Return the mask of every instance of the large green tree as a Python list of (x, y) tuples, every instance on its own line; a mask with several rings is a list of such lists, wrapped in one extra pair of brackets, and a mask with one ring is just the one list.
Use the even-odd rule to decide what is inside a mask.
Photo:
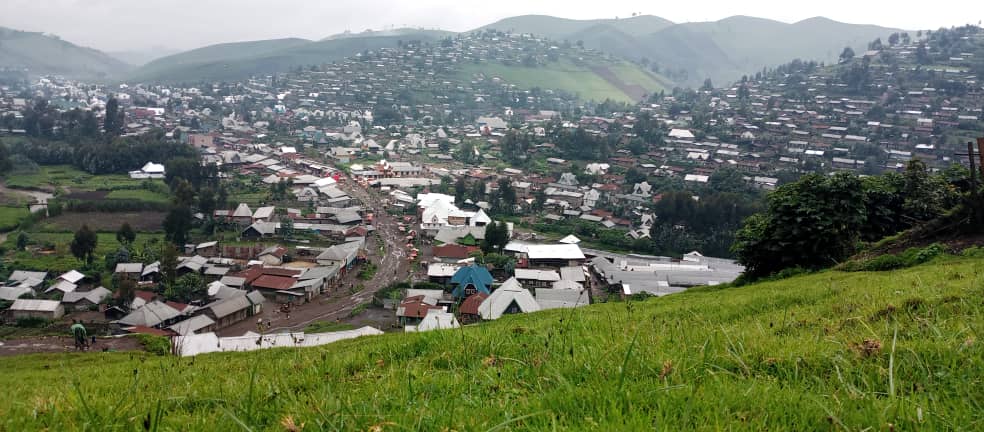
[(98, 237), (87, 225), (83, 225), (80, 229), (75, 232), (74, 237), (70, 245), (70, 252), (79, 260), (91, 264), (93, 260), (93, 254), (98, 244)]
[(746, 273), (753, 277), (768, 275), (788, 267), (821, 268), (836, 264), (854, 252), (861, 235), (860, 228), (866, 220), (862, 182), (857, 176), (847, 173), (841, 173), (831, 176), (813, 174), (805, 176), (797, 182), (782, 186), (769, 196), (767, 211), (748, 218), (743, 228), (738, 231), (733, 249), (739, 260), (746, 268)]

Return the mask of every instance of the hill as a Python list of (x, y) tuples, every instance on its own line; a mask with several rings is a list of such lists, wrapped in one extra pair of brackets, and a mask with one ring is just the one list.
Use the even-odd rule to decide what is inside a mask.
[(367, 30), (359, 33), (347, 32), (336, 34), (321, 40), (329, 40), (344, 39), (362, 37), (400, 36), (405, 36), (414, 37), (418, 35), (425, 35), (430, 38), (437, 39), (455, 35), (454, 32), (439, 30), (433, 30), (409, 28), (397, 28), (399, 29), (381, 30)]
[(108, 54), (128, 64), (138, 67), (146, 64), (154, 60), (179, 53), (182, 51), (164, 47), (157, 46), (144, 50), (116, 51), (108, 52)]
[(103, 79), (124, 73), (132, 67), (98, 50), (78, 46), (57, 37), (37, 32), (27, 32), (0, 27), (0, 68), (25, 69), (32, 75), (54, 74), (79, 79)]
[(397, 46), (398, 42), (410, 38), (425, 41), (438, 40), (434, 32), (386, 36), (351, 37), (313, 41), (301, 39), (283, 39), (214, 45), (182, 53), (156, 60), (134, 71), (126, 77), (130, 81), (179, 82), (237, 80), (256, 75), (263, 75), (284, 72), (301, 67), (328, 63), (346, 58), (367, 50)]
[(214, 354), (182, 359), (127, 353), (36, 355), (5, 359), (0, 383), (13, 403), (0, 405), (0, 422), (9, 430), (135, 429), (162, 430), (300, 429), (365, 430), (494, 430), (517, 429), (663, 430), (728, 429), (753, 430), (907, 430), (976, 429), (982, 420), (980, 387), (984, 384), (984, 346), (978, 337), (984, 323), (982, 259), (950, 257), (910, 269), (879, 273), (826, 272), (737, 288), (704, 288), (662, 298), (510, 316), (496, 322), (450, 331), (388, 335), (352, 340), (317, 348)]
[(505, 32), (534, 34), (561, 41), (566, 39), (572, 42), (577, 41), (570, 36), (595, 27), (613, 27), (630, 35), (639, 36), (652, 33), (675, 24), (673, 22), (657, 16), (645, 15), (621, 19), (574, 20), (543, 15), (523, 15), (525, 16), (510, 17), (476, 29), (481, 30), (492, 29)]
[(729, 82), (737, 80), (743, 74), (752, 74), (767, 66), (776, 66), (795, 59), (835, 62), (844, 46), (850, 46), (859, 52), (864, 51), (867, 43), (879, 37), (884, 40), (890, 34), (899, 30), (869, 25), (847, 24), (820, 17), (805, 20), (791, 24), (760, 18), (737, 16), (711, 22), (699, 22), (675, 24), (662, 18), (645, 16), (614, 20), (571, 20), (542, 16), (523, 16), (508, 19), (480, 28), (542, 35), (556, 40), (582, 41), (585, 46), (631, 60), (649, 59), (665, 71), (673, 71), (673, 77), (684, 84), (699, 85), (707, 76), (716, 82)]

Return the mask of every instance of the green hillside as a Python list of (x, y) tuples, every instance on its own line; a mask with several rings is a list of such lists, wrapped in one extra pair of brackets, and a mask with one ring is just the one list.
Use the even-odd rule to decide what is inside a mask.
[(289, 71), (298, 67), (328, 63), (352, 56), (363, 51), (387, 47), (397, 47), (398, 41), (412, 38), (427, 41), (437, 40), (437, 32), (416, 33), (397, 36), (377, 36), (330, 39), (312, 42), (302, 39), (286, 39), (214, 45), (156, 60), (132, 72), (127, 78), (131, 81), (148, 82), (182, 82), (206, 80), (214, 81), (243, 79), (256, 75), (264, 75)]
[(737, 288), (699, 289), (662, 298), (513, 316), (460, 330), (388, 335), (346, 341), (318, 348), (204, 355), (196, 358), (155, 357), (149, 354), (109, 353), (45, 355), (5, 358), (0, 383), (9, 402), (0, 405), (0, 430), (301, 430), (379, 430), (979, 430), (984, 422), (984, 342), (980, 339), (984, 323), (984, 258), (944, 258), (916, 268), (882, 273), (842, 273), (833, 271)]
[(521, 88), (538, 88), (558, 90), (578, 95), (581, 99), (599, 101), (609, 99), (620, 102), (633, 103), (638, 102), (644, 95), (659, 91), (672, 89), (672, 85), (664, 79), (642, 69), (632, 63), (622, 62), (599, 63), (595, 65), (578, 65), (568, 61), (560, 61), (534, 67), (497, 63), (463, 64), (458, 78), (469, 81), (479, 75), (489, 79), (497, 78)]
[[(582, 41), (585, 46), (631, 60), (646, 58), (655, 62), (664, 70), (671, 69), (677, 71), (677, 80), (690, 85), (700, 85), (705, 77), (721, 83), (737, 80), (743, 74), (752, 74), (767, 66), (775, 66), (797, 59), (834, 62), (843, 48), (849, 45), (859, 52), (864, 50), (867, 43), (879, 37), (885, 40), (890, 34), (899, 30), (869, 25), (846, 24), (823, 18), (813, 18), (791, 24), (760, 18), (736, 16), (712, 22), (697, 22), (676, 24), (658, 17), (641, 16), (624, 19), (582, 21), (532, 15), (509, 18), (484, 27), (520, 33), (532, 33), (559, 40)], [(686, 70), (686, 76), (680, 76), (679, 69)]]
[(103, 79), (125, 73), (132, 67), (98, 50), (78, 46), (55, 37), (41, 33), (21, 31), (0, 27), (0, 68), (25, 69), (32, 75), (56, 74), (79, 79)]

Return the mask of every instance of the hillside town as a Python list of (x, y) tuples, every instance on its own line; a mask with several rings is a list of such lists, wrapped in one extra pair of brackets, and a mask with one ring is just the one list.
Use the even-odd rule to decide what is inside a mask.
[[(956, 154), (983, 129), (984, 90), (979, 77), (968, 68), (984, 41), (984, 34), (966, 29), (948, 46), (907, 34), (892, 43), (873, 42), (869, 52), (847, 55), (835, 68), (799, 61), (743, 79), (732, 86), (642, 94), (636, 106), (612, 101), (580, 102), (575, 96), (542, 89), (521, 89), (494, 75), (468, 73), (468, 66), (490, 61), (512, 64), (578, 60), (575, 55), (603, 55), (532, 36), (491, 32), (447, 39), (436, 45), (402, 41), (399, 47), (366, 52), (344, 61), (241, 82), (177, 86), (134, 84), (103, 86), (52, 77), (0, 88), (0, 134), (14, 142), (64, 133), (61, 119), (74, 115), (105, 123), (109, 104), (119, 105), (119, 137), (129, 138), (163, 134), (161, 139), (194, 147), (201, 165), (213, 167), (225, 201), (193, 213), (195, 228), (175, 256), (140, 261), (131, 249), (104, 272), (86, 264), (57, 271), (11, 264), (0, 287), (6, 320), (81, 321), (108, 334), (127, 333), (179, 336), (214, 333), (220, 337), (301, 331), (316, 322), (367, 322), (384, 330), (422, 331), (455, 327), (522, 313), (644, 296), (662, 296), (691, 288), (733, 282), (743, 271), (725, 247), (685, 250), (691, 243), (670, 243), (694, 226), (668, 219), (658, 208), (670, 194), (685, 190), (685, 202), (706, 202), (725, 189), (756, 197), (805, 173), (851, 171), (866, 175), (903, 170), (914, 157), (936, 171), (962, 161)], [(165, 160), (145, 160), (126, 175), (136, 186), (171, 181)], [(51, 253), (42, 245), (32, 248), (34, 255)], [(361, 321), (357, 317), (369, 309), (372, 319)]]

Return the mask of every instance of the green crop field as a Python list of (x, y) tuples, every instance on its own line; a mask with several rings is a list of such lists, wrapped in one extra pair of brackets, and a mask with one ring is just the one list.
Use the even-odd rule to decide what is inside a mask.
[(122, 189), (120, 190), (113, 190), (105, 197), (108, 199), (118, 199), (160, 203), (166, 203), (170, 201), (170, 198), (166, 195), (153, 191), (142, 189)]
[(17, 227), (21, 220), (29, 215), (29, 210), (25, 207), (12, 207), (0, 206), (0, 232), (7, 231), (16, 227)]
[(907, 430), (981, 430), (984, 424), (984, 340), (984, 259), (950, 257), (910, 269), (880, 273), (826, 272), (737, 288), (704, 288), (662, 298), (510, 316), (498, 321), (457, 330), (369, 337), (316, 348), (202, 355), (195, 358), (156, 357), (150, 354), (112, 353), (40, 355), (5, 358), (0, 382), (9, 403), (0, 404), (0, 430), (300, 430), (377, 430)]
[[(633, 98), (604, 78), (587, 67), (576, 65), (566, 61), (562, 61), (537, 67), (515, 66), (508, 66), (498, 63), (466, 64), (462, 66), (459, 76), (463, 79), (467, 79), (481, 72), (489, 79), (497, 77), (508, 83), (524, 88), (539, 87), (545, 89), (554, 89), (576, 94), (583, 99), (588, 100), (603, 101), (609, 99), (621, 102), (634, 103)], [(652, 77), (629, 64), (622, 64), (610, 67), (617, 69), (614, 73), (626, 83), (639, 85), (648, 89), (657, 91), (663, 87)]]
[[(20, 173), (9, 176), (5, 182), (8, 187), (21, 188), (36, 188), (67, 187), (72, 189), (89, 191), (98, 190), (111, 190), (123, 187), (133, 187), (141, 185), (144, 180), (134, 180), (123, 174), (92, 175), (67, 165), (56, 165), (54, 166), (41, 166), (37, 172), (31, 173)], [(161, 182), (159, 179), (154, 182)]]

